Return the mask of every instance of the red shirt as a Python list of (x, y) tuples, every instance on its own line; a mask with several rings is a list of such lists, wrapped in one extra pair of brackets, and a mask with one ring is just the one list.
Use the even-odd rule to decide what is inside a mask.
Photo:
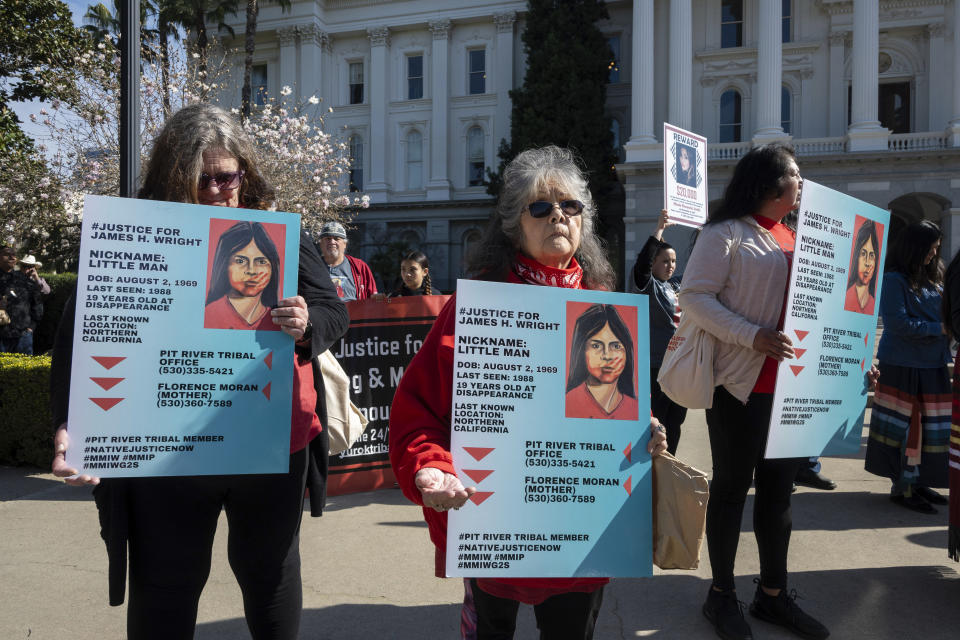
[[(791, 266), (795, 245), (795, 231), (783, 224), (762, 216), (754, 215), (754, 219), (764, 228), (771, 232), (788, 260), (788, 271)], [(753, 391), (755, 393), (774, 393), (779, 361), (767, 356), (762, 367)], [(782, 331), (784, 325), (786, 308), (785, 301), (789, 280), (788, 278), (784, 292), (784, 296), (779, 302), (781, 308), (777, 328)]]
[(608, 413), (597, 401), (587, 388), (586, 382), (585, 382), (566, 393), (565, 398), (565, 416), (569, 418), (584, 418), (624, 420), (638, 420), (638, 404), (636, 399), (622, 393), (620, 401), (614, 409)]
[(236, 310), (226, 295), (206, 305), (204, 312), (204, 328), (223, 329), (269, 331), (277, 331), (281, 328), (273, 322), (269, 307), (258, 321), (250, 325)]

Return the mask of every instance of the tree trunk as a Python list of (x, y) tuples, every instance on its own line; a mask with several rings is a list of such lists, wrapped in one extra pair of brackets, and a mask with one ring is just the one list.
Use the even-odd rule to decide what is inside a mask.
[(199, 57), (199, 62), (198, 67), (201, 74), (205, 75), (207, 68), (207, 50), (208, 44), (203, 6), (201, 5), (196, 10), (194, 16), (194, 22), (197, 33), (197, 45)]
[(249, 117), (253, 101), (252, 90), (252, 71), (258, 12), (258, 0), (247, 0), (245, 43), (244, 78), (241, 97), (242, 101), (241, 118), (244, 123)]
[(164, 114), (169, 116), (171, 111), (170, 94), (169, 86), (170, 82), (169, 75), (169, 50), (168, 46), (169, 30), (169, 24), (165, 18), (159, 18), (158, 23), (158, 33), (160, 53), (161, 76), (162, 86), (162, 99)]

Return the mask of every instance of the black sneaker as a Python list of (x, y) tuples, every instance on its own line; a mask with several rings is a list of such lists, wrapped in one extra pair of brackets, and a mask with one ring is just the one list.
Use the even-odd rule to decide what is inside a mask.
[(798, 484), (821, 490), (834, 490), (837, 486), (835, 482), (818, 472), (809, 467), (803, 467), (797, 473), (795, 481)]
[(710, 621), (719, 637), (725, 640), (753, 640), (752, 632), (743, 615), (743, 603), (737, 600), (735, 591), (717, 591), (710, 587), (707, 598), (702, 608), (704, 616)]
[(762, 620), (785, 627), (799, 636), (812, 640), (823, 640), (831, 634), (826, 627), (810, 616), (802, 611), (796, 603), (797, 595), (795, 590), (791, 590), (789, 596), (784, 589), (776, 596), (770, 596), (763, 591), (758, 580), (754, 580), (758, 583), (755, 598), (749, 608), (750, 614)]

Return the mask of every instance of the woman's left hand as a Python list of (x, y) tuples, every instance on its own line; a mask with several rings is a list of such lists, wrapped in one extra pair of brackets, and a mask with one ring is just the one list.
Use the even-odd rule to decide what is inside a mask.
[(880, 371), (876, 365), (872, 365), (871, 369), (866, 374), (868, 384), (868, 388), (871, 392), (875, 390), (880, 376)]
[(309, 321), (309, 317), (305, 300), (301, 295), (288, 298), (284, 298), (278, 301), (277, 305), (271, 312), (274, 323), (280, 326), (281, 330), (299, 342), (305, 337), (305, 331)]
[(650, 424), (651, 436), (647, 448), (652, 457), (655, 457), (667, 450), (666, 432), (664, 427), (657, 418), (652, 417)]

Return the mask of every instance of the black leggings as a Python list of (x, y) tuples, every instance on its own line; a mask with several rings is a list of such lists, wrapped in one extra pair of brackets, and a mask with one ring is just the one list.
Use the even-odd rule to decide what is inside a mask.
[[(591, 592), (568, 592), (555, 595), (534, 606), (534, 611), (541, 640), (590, 640), (593, 636), (595, 625), (602, 602), (603, 586)], [(483, 591), (473, 579), (470, 583), (477, 614), (477, 640), (509, 640), (514, 637), (519, 601), (497, 597)]]
[(659, 368), (651, 368), (651, 412), (664, 426), (666, 430), (667, 446), (668, 453), (676, 454), (681, 433), (681, 429), (687, 413), (687, 408), (672, 401), (662, 390), (657, 380)]
[(302, 605), (299, 547), (299, 533), (306, 476), (307, 450), (302, 450), (290, 456), (290, 471), (285, 474), (139, 478), (130, 480), (130, 522), (129, 541), (130, 567), (127, 630), (130, 640), (186, 640), (193, 639), (199, 598), (209, 574), (214, 536), (221, 508), (226, 512), (229, 526), (228, 559), (242, 591), (247, 624), (253, 639), (287, 640), (297, 638)]
[(800, 465), (807, 458), (763, 459), (772, 408), (772, 394), (751, 393), (745, 406), (722, 387), (716, 387), (712, 406), (706, 413), (713, 463), (713, 474), (707, 511), (706, 530), (714, 586), (723, 590), (734, 590), (734, 566), (740, 533), (744, 503), (753, 478), (755, 485), (753, 524), (759, 551), (762, 586), (785, 589), (787, 581), (787, 556), (792, 526), (790, 502), (793, 482)]

